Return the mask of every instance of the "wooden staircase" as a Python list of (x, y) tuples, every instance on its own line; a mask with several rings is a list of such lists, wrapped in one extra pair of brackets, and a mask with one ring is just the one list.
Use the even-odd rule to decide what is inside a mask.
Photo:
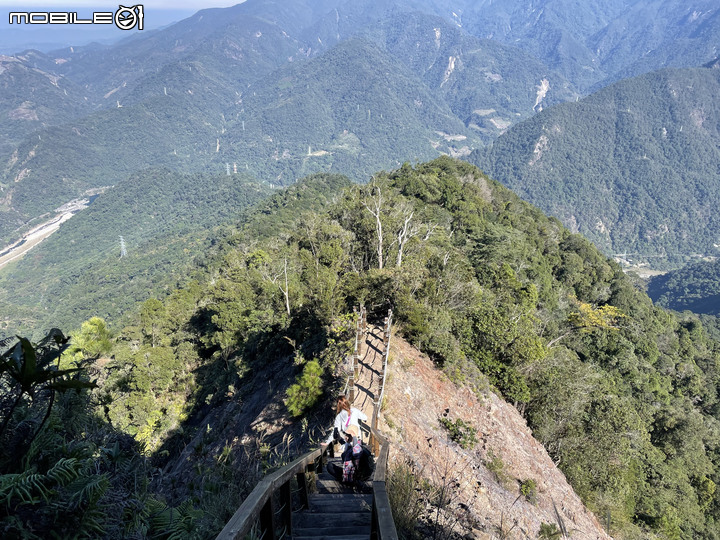
[[(309, 495), (309, 508), (293, 513), (292, 540), (367, 540), (371, 535), (371, 527), (373, 498), (371, 482), (364, 482), (357, 488), (343, 486), (324, 469), (316, 480), (317, 492)], [(328, 461), (341, 467), (341, 461), (336, 458)]]
[[(310, 451), (283, 468), (263, 478), (219, 534), (216, 540), (237, 540), (249, 537), (267, 540), (341, 540), (398, 540), (386, 491), (386, 475), (390, 442), (376, 429), (386, 376), (392, 314), (391, 310), (382, 325), (367, 327), (365, 309), (361, 308), (358, 318), (355, 346), (346, 391), (351, 402), (371, 419), (370, 425), (361, 425), (364, 441), (368, 441), (375, 456), (376, 467), (371, 479), (357, 486), (343, 486), (322, 467), (323, 453), (321, 449)], [(340, 458), (330, 458), (327, 462), (342, 466)], [(315, 477), (315, 490), (307, 481)], [(293, 490), (292, 481), (297, 485), (297, 490)]]

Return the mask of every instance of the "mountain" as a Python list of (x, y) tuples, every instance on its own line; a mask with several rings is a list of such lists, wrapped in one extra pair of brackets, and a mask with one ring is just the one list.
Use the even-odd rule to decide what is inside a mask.
[[(718, 10), (706, 0), (693, 10), (676, 0), (659, 2), (611, 0), (585, 7), (566, 0), (545, 0), (534, 4), (456, 1), (451, 4), (434, 0), (289, 2), (280, 9), (269, 0), (249, 0), (231, 8), (207, 9), (166, 28), (139, 32), (109, 47), (95, 44), (43, 53), (27, 52), (3, 63), (23, 70), (24, 76), (6, 76), (6, 110), (12, 121), (0, 145), (2, 204), (0, 238), (11, 241), (38, 218), (95, 187), (113, 185), (144, 167), (161, 166), (184, 172), (207, 171), (222, 172), (228, 163), (238, 164), (268, 183), (287, 183), (311, 172), (333, 170), (363, 181), (374, 169), (395, 167), (402, 161), (429, 159), (442, 152), (458, 156), (488, 142), (519, 121), (552, 104), (575, 99), (581, 91), (630, 74), (667, 64), (685, 65), (713, 60)], [(375, 133), (350, 118), (347, 104), (331, 96), (357, 82), (360, 72), (378, 78), (378, 85), (366, 87), (361, 106), (370, 112), (363, 122), (380, 120)], [(292, 85), (293, 99), (306, 108), (289, 111), (277, 102), (286, 77), (313, 80)], [(377, 47), (366, 59), (350, 51), (359, 47)], [(397, 73), (404, 87), (393, 87), (386, 74)], [(24, 98), (44, 88), (40, 105)], [(409, 124), (405, 130), (389, 126), (388, 117)], [(655, 27), (643, 22), (648, 13), (654, 15)], [(630, 26), (635, 29), (630, 35), (616, 30)], [(287, 123), (275, 113), (290, 112)], [(258, 133), (268, 120), (270, 133)], [(312, 121), (322, 130), (309, 130)]]
[(678, 311), (688, 310), (696, 313), (712, 315), (720, 317), (720, 260), (703, 261), (688, 265), (678, 270), (672, 271), (662, 275), (652, 277), (648, 284), (648, 295), (658, 304), (664, 307)]
[(563, 221), (572, 230), (581, 232), (608, 253), (636, 264), (644, 263), (659, 268), (678, 265), (699, 255), (715, 255), (720, 226), (714, 209), (720, 204), (720, 133), (718, 129), (720, 110), (714, 97), (720, 89), (720, 70), (707, 68), (664, 70), (619, 82), (575, 103), (567, 103), (543, 111), (529, 120), (510, 129), (488, 148), (475, 153), (471, 159), (485, 171), (527, 199)]
[(550, 105), (577, 99), (578, 95), (570, 83), (533, 57), (514, 47), (510, 47), (491, 40), (479, 39), (468, 35), (456, 26), (440, 18), (414, 12), (388, 16), (370, 35), (385, 45), (388, 51), (422, 77), (423, 82), (442, 97), (456, 115), (485, 143), (492, 141), (508, 127)]
[[(396, 167), (403, 160), (423, 160), (445, 153), (463, 156), (519, 119), (526, 118), (545, 105), (576, 96), (568, 83), (519, 50), (466, 36), (440, 18), (405, 11), (380, 22), (375, 18), (333, 46), (316, 46), (307, 34), (317, 19), (289, 16), (292, 10), (270, 18), (264, 2), (250, 2), (226, 9), (208, 9), (168, 28), (131, 38), (111, 47), (92, 46), (28, 55), (23, 64), (30, 70), (55, 70), (59, 79), (83, 88), (84, 117), (63, 117), (32, 136), (21, 137), (7, 157), (3, 175), (5, 218), (0, 221), (0, 237), (11, 238), (20, 226), (93, 188), (112, 185), (148, 166), (163, 166), (182, 172), (222, 172), (230, 163), (269, 183), (287, 184), (308, 173), (331, 170), (361, 181), (377, 169)], [(424, 42), (432, 36), (431, 44), (413, 52), (414, 43)], [(18, 80), (13, 91), (20, 94), (28, 89)], [(48, 108), (63, 106), (49, 98)]]
[(22, 55), (14, 56), (0, 56), (0, 114), (4, 120), (0, 126), (0, 155), (6, 155), (12, 152), (17, 144), (33, 132), (48, 126), (66, 122), (88, 113), (90, 109), (86, 102), (87, 92), (78, 85), (47, 68), (43, 69), (36, 67), (35, 59), (42, 55), (36, 52), (29, 51)]
[(51, 327), (78, 328), (83, 321), (95, 315), (117, 322), (138, 303), (152, 296), (162, 297), (168, 289), (184, 283), (220, 233), (218, 227), (224, 223), (240, 221), (247, 209), (270, 194), (270, 190), (243, 174), (219, 175), (185, 174), (155, 169), (137, 173), (123, 182), (122, 189), (113, 188), (98, 196), (88, 208), (75, 215), (56, 232), (18, 261), (10, 264), (0, 274), (0, 304), (3, 315), (0, 325), (3, 333), (11, 335), (22, 334), (37, 337)]
[(603, 71), (609, 75), (600, 85), (666, 67), (694, 67), (718, 58), (719, 54), (717, 45), (720, 41), (720, 10), (716, 2), (705, 0), (691, 5), (677, 0), (665, 0), (660, 2), (636, 2), (627, 10), (613, 20), (602, 30), (593, 35), (588, 42), (590, 47), (597, 52)]
[(226, 160), (244, 163), (253, 174), (279, 184), (288, 184), (304, 174), (324, 170), (345, 173), (359, 181), (379, 168), (399, 165), (397, 155), (415, 161), (445, 153), (469, 153), (477, 143), (473, 135), (442, 100), (437, 98), (411, 71), (372, 43), (358, 38), (345, 41), (321, 56), (301, 64), (293, 64), (255, 85), (250, 86), (228, 131), (221, 141), (227, 148), (219, 153)]
[(691, 4), (678, 0), (605, 0), (589, 3), (572, 0), (543, 0), (530, 3), (519, 0), (500, 2), (486, 0), (481, 2), (458, 2), (451, 9), (445, 8), (446, 18), (452, 17), (470, 34), (512, 44), (525, 50), (559, 72), (583, 92), (595, 90), (621, 79), (666, 67), (694, 67), (716, 58), (718, 54), (717, 45), (720, 39), (720, 10), (714, 0), (704, 0)]

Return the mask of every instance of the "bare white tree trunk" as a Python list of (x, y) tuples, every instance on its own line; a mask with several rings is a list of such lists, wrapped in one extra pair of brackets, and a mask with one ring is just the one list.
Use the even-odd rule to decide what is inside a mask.
[(285, 288), (280, 287), (280, 288), (284, 295), (287, 314), (290, 316), (291, 312), (290, 313), (289, 294), (288, 278), (287, 267), (287, 257), (284, 260), (284, 274)]
[(402, 263), (403, 249), (406, 243), (410, 238), (416, 234), (414, 227), (409, 227), (414, 213), (412, 210), (409, 215), (408, 214), (404, 220), (403, 226), (398, 232), (398, 250), (396, 262), (396, 267), (400, 267)]
[(366, 203), (363, 204), (375, 218), (376, 221), (377, 247), (378, 265), (379, 269), (383, 269), (383, 238), (382, 223), (380, 218), (382, 209), (382, 196), (380, 188), (376, 186), (377, 196), (372, 199), (372, 208)]

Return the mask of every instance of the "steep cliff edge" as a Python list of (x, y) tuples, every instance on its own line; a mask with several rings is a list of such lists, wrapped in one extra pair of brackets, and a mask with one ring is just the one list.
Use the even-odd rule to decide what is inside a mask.
[[(534, 438), (525, 420), (516, 409), (489, 390), (480, 397), (467, 388), (459, 387), (433, 365), (431, 360), (399, 336), (393, 336), (391, 343), (389, 375), (380, 426), (392, 441), (391, 460), (397, 463), (407, 459), (412, 461), (418, 474), (437, 486), (446, 486), (448, 503), (442, 515), (434, 509), (428, 519), (472, 538), (537, 538), (542, 523), (559, 527), (556, 509), (569, 533), (576, 539), (605, 539), (610, 538), (593, 514), (588, 511), (541, 444)], [(477, 444), (467, 449), (450, 440), (448, 432), (440, 423), (440, 418), (459, 419), (477, 430)], [(535, 504), (521, 493), (521, 483), (533, 479), (536, 484)]]

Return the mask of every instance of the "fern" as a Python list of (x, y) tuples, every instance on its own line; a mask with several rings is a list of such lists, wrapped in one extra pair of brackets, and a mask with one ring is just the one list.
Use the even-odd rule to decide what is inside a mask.
[(202, 511), (195, 509), (190, 501), (185, 501), (176, 508), (171, 507), (164, 503), (155, 499), (149, 499), (145, 505), (149, 512), (150, 538), (163, 538), (169, 540), (182, 540), (191, 538), (194, 530), (197, 519), (202, 516)]
[(84, 505), (93, 506), (99, 501), (106, 492), (109, 486), (109, 481), (107, 475), (104, 474), (100, 475), (95, 475), (80, 478), (66, 487), (70, 495), (68, 506), (69, 510), (74, 510)]
[(83, 464), (75, 458), (60, 458), (55, 464), (47, 473), (48, 478), (52, 479), (60, 485), (64, 486), (75, 480), (80, 476), (80, 472)]
[[(48, 500), (50, 493), (49, 488), (45, 485), (46, 477), (31, 470), (22, 473), (14, 474), (7, 474), (0, 477), (0, 504), (6, 508), (10, 509), (18, 504), (33, 504), (40, 501), (41, 499)], [(39, 494), (40, 498), (36, 495)]]

